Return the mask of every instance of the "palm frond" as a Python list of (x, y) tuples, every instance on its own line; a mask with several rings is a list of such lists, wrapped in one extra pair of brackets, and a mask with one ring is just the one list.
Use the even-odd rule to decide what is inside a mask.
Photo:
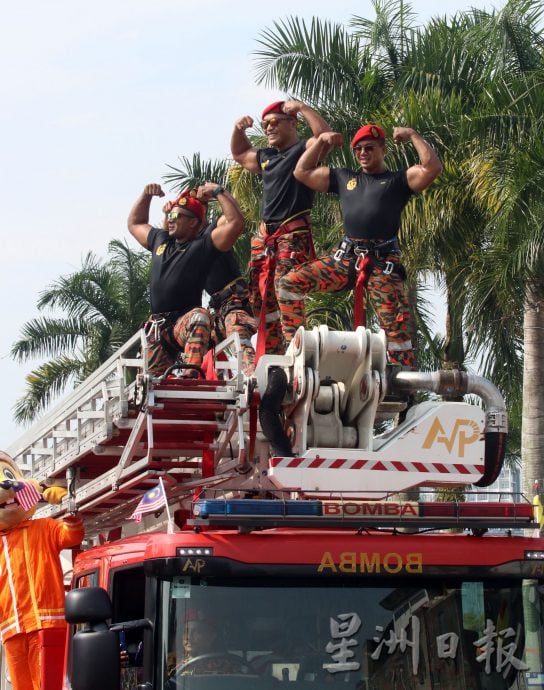
[(38, 415), (42, 413), (57, 395), (62, 392), (69, 381), (80, 378), (82, 361), (65, 357), (61, 357), (42, 364), (26, 376), (26, 393), (15, 402), (14, 409), (14, 418), (19, 423), (26, 424), (33, 421)]
[(12, 358), (20, 362), (24, 362), (32, 358), (55, 356), (58, 352), (62, 354), (76, 350), (81, 341), (88, 332), (89, 322), (84, 319), (71, 319), (49, 318), (43, 318), (33, 319), (24, 324), (21, 331), (21, 337), (12, 345), (11, 352)]

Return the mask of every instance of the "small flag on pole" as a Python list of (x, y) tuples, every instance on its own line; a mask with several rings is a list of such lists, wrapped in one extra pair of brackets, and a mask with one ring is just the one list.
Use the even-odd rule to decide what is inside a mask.
[(153, 512), (166, 505), (166, 497), (162, 483), (146, 492), (130, 517), (137, 522), (141, 522), (142, 514), (149, 512)]
[(11, 488), (15, 491), (15, 500), (24, 510), (28, 510), (33, 507), (41, 500), (42, 496), (33, 483), (25, 481), (14, 481)]

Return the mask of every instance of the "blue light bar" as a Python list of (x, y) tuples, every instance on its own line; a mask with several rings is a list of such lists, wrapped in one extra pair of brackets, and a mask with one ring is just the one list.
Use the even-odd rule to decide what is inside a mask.
[(193, 507), (193, 516), (205, 519), (210, 516), (257, 516), (264, 517), (301, 516), (322, 516), (321, 502), (313, 500), (290, 500), (286, 501), (278, 500), (238, 499), (227, 500), (215, 499), (198, 500)]

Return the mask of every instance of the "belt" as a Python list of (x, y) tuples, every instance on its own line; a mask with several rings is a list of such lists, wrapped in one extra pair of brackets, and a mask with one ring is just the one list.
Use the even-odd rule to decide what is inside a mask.
[(378, 258), (383, 258), (391, 254), (400, 254), (400, 250), (397, 238), (395, 237), (385, 241), (378, 239), (374, 240), (362, 239), (354, 239), (346, 236), (341, 241), (334, 255), (335, 260), (339, 261), (345, 257), (358, 256), (363, 256), (370, 254)]
[(309, 227), (311, 223), (309, 215), (305, 211), (303, 215), (299, 215), (295, 217), (288, 218), (280, 221), (265, 222), (261, 223), (268, 234), (274, 233), (281, 228), (284, 234), (295, 230)]

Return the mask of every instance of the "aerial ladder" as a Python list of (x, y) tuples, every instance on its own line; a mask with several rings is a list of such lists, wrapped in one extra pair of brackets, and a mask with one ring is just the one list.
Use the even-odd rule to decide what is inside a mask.
[[(140, 331), (8, 449), (24, 473), (46, 485), (67, 484), (70, 494), (60, 505), (39, 507), (37, 517), (60, 516), (76, 506), (85, 521), (87, 537), (92, 538), (125, 524), (144, 492), (162, 482), (170, 505), (188, 513), (196, 501), (216, 496), (270, 498), (382, 501), (416, 486), (489, 486), (497, 477), (503, 461), (507, 429), (505, 405), (498, 390), (484, 378), (460, 372), (417, 372), (387, 365), (385, 336), (360, 327), (353, 331), (333, 331), (324, 325), (298, 330), (285, 355), (263, 355), (252, 378), (242, 374), (240, 341), (236, 333), (213, 350), (213, 375), (198, 379), (184, 378), (182, 363), (158, 378), (148, 373), (146, 332)], [(274, 457), (259, 420), (259, 405), (272, 368), (281, 368), (288, 383), (279, 414), (294, 451), (287, 457)], [(428, 399), (407, 409), (402, 397), (417, 391), (428, 391)], [(479, 397), (484, 406), (461, 400), (466, 394)]]

